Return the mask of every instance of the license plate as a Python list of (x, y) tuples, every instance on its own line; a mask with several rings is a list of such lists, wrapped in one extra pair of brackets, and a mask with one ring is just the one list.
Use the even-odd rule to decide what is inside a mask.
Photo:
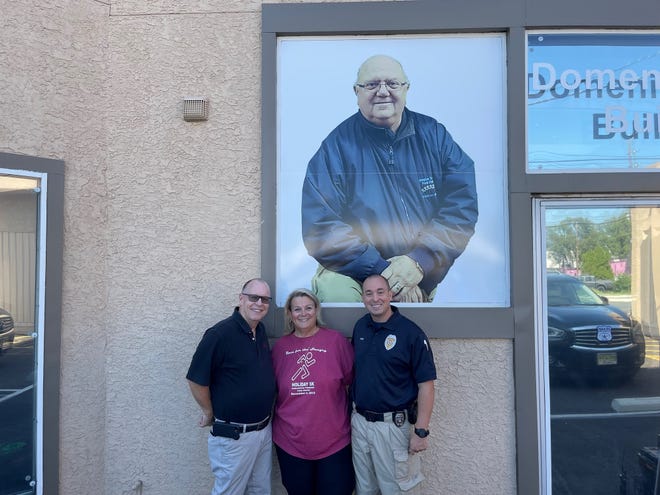
[(604, 365), (604, 366), (609, 365), (616, 365), (617, 363), (617, 354), (615, 353), (598, 353), (597, 356), (597, 363), (599, 366)]

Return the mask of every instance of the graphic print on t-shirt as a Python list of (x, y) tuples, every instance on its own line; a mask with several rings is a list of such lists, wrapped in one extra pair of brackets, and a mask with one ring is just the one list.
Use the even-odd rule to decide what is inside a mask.
[(291, 377), (291, 396), (308, 395), (315, 395), (315, 383), (312, 372), (309, 370), (317, 361), (314, 355), (314, 351), (321, 352), (326, 352), (325, 349), (311, 348), (298, 349), (294, 351), (286, 351), (287, 359), (296, 359), (296, 355), (300, 353), (296, 361), (297, 368), (295, 372)]

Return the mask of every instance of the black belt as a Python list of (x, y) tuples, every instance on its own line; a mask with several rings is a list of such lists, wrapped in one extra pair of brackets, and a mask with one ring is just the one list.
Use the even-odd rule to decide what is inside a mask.
[(405, 421), (407, 414), (406, 410), (396, 411), (381, 413), (371, 411), (356, 407), (356, 411), (364, 417), (367, 421), (372, 422), (392, 421), (396, 426), (402, 426)]
[(254, 431), (258, 431), (264, 429), (268, 425), (270, 420), (270, 416), (267, 416), (265, 419), (257, 423), (252, 423), (248, 424), (231, 422), (223, 420), (216, 419), (215, 422), (239, 428), (239, 433), (245, 433)]

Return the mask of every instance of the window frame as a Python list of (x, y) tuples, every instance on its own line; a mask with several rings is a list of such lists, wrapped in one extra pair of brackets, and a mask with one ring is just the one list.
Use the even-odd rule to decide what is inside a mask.
[[(507, 33), (504, 21), (495, 26), (472, 27), (469, 9), (461, 8), (465, 16), (458, 29), (443, 16), (436, 16), (431, 26), (425, 16), (426, 9), (438, 10), (432, 6), (410, 2), (403, 5), (397, 2), (371, 2), (367, 3), (319, 4), (265, 4), (262, 8), (262, 223), (262, 275), (274, 289), (276, 278), (276, 246), (277, 164), (277, 40), (282, 36), (400, 34), (485, 33)], [(404, 312), (409, 315), (434, 338), (513, 338), (513, 313), (510, 303), (508, 307), (432, 308), (404, 308)], [(356, 320), (365, 313), (362, 307), (334, 307), (323, 315), (328, 325), (349, 331)], [(283, 308), (273, 306), (266, 320), (274, 337), (283, 334)], [(484, 19), (506, 19), (501, 10), (484, 3)], [(459, 325), (437, 325), (439, 310), (444, 321), (461, 323)], [(396, 26), (407, 18), (407, 27)], [(504, 174), (509, 174), (510, 158)], [(414, 24), (419, 24), (419, 28), (411, 29)], [(511, 75), (507, 68), (506, 77)]]
[(16, 175), (34, 176), (38, 173), (42, 181), (42, 195), (44, 190), (46, 204), (38, 209), (46, 215), (39, 214), (38, 237), (45, 233), (45, 246), (41, 246), (38, 251), (37, 262), (45, 266), (39, 268), (40, 274), (38, 278), (43, 284), (43, 290), (37, 299), (43, 307), (35, 317), (35, 321), (40, 321), (42, 328), (48, 325), (48, 330), (39, 335), (43, 340), (38, 346), (39, 369), (39, 377), (35, 379), (35, 385), (40, 384), (39, 395), (36, 407), (41, 407), (41, 423), (37, 423), (35, 430), (36, 482), (36, 494), (58, 495), (59, 491), (59, 463), (60, 459), (59, 431), (61, 348), (63, 233), (64, 217), (64, 161), (58, 160), (0, 152), (0, 168)]

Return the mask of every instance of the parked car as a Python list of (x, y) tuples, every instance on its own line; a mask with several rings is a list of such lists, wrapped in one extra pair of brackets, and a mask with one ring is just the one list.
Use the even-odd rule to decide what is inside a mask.
[(590, 275), (583, 275), (578, 278), (584, 283), (584, 284), (591, 288), (594, 288), (599, 291), (611, 291), (614, 287), (614, 281), (606, 279), (599, 279), (594, 276)]
[(600, 296), (578, 279), (567, 275), (552, 273), (547, 273), (548, 344), (550, 376), (562, 374), (578, 375), (587, 378), (631, 378), (645, 362), (645, 342), (640, 323), (618, 308), (609, 304), (607, 298)]
[(15, 334), (14, 321), (11, 315), (4, 309), (0, 308), (0, 354), (1, 354), (12, 348)]

